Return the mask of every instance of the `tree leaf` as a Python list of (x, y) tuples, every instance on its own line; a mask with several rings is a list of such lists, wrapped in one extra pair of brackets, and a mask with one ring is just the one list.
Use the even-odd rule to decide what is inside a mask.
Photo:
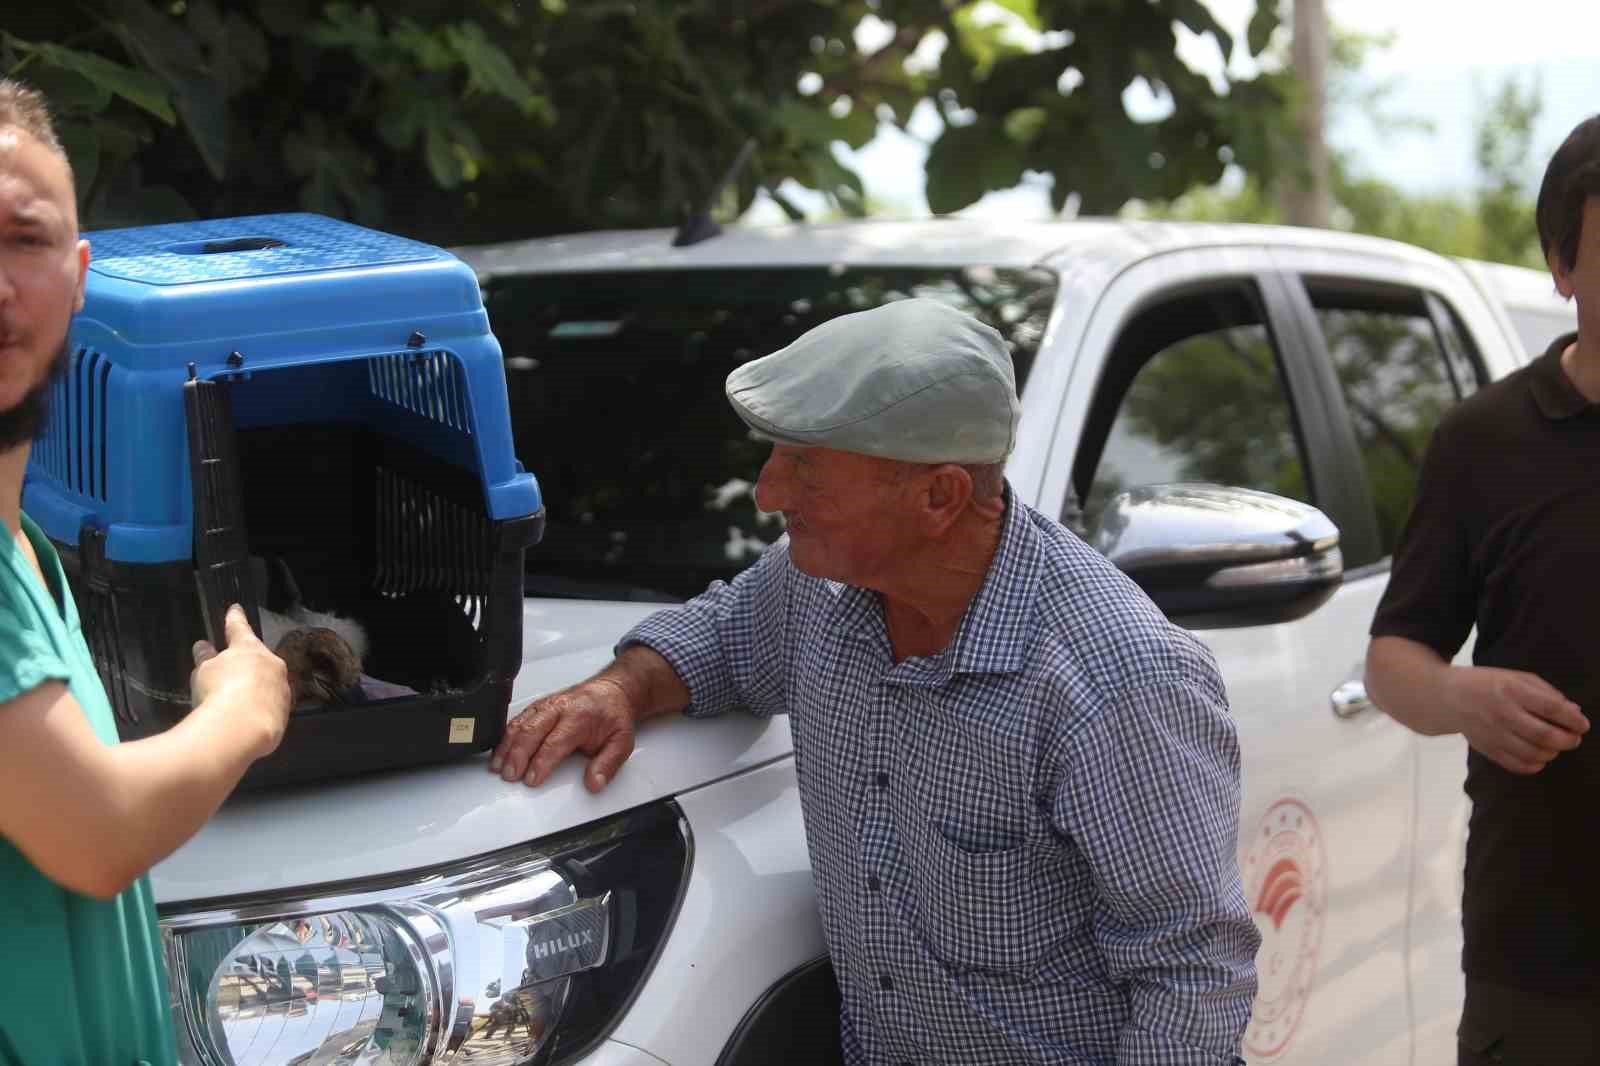
[(768, 112), (768, 120), (791, 134), (794, 140), (803, 145), (827, 146), (836, 141), (843, 141), (855, 150), (862, 147), (876, 134), (877, 118), (863, 106), (852, 105), (851, 112), (841, 117), (835, 117), (824, 106), (789, 96)]
[(866, 212), (864, 187), (858, 174), (838, 161), (829, 147), (821, 147), (807, 154), (813, 175), (813, 187), (827, 195), (846, 213), (854, 217), (863, 216)]
[(1273, 34), (1281, 23), (1277, 0), (1257, 0), (1256, 9), (1249, 22), (1246, 35), (1247, 45), (1252, 55), (1259, 55), (1266, 50)]
[(445, 37), (467, 67), (470, 86), (476, 90), (500, 96), (512, 102), (526, 115), (533, 115), (540, 108), (540, 101), (504, 50), (488, 39), (481, 25), (475, 22), (462, 22), (444, 28)]
[(982, 118), (969, 126), (947, 127), (929, 149), (926, 192), (930, 209), (938, 214), (946, 214), (970, 205), (992, 190), (1011, 188), (1021, 181), (1026, 164), (1019, 145), (1008, 136), (1002, 123), (993, 119)]
[(266, 75), (271, 58), (266, 35), (260, 27), (236, 12), (221, 16), (207, 0), (188, 0), (189, 17), (194, 21), (193, 31), (205, 55), (207, 74), (224, 88), (226, 96), (231, 97), (258, 84)]
[(1172, 10), (1172, 18), (1181, 23), (1192, 32), (1198, 35), (1211, 34), (1216, 40), (1225, 60), (1232, 56), (1233, 38), (1217, 20), (1212, 13), (1201, 0), (1169, 0)]
[(806, 222), (807, 215), (785, 195), (780, 188), (767, 186), (765, 190), (774, 203), (778, 205), (790, 222)]
[(131, 159), (140, 151), (148, 138), (145, 134), (147, 130), (142, 122), (134, 124), (102, 116), (96, 118), (93, 124), (94, 135), (99, 145), (99, 153), (102, 159), (113, 158), (119, 160)]
[(105, 110), (113, 96), (110, 89), (91, 80), (74, 70), (52, 65), (37, 65), (27, 72), (25, 80), (48, 100), (53, 113), (62, 116), (95, 114)]
[(190, 74), (209, 74), (209, 68), (194, 36), (185, 31), (183, 22), (174, 19), (144, 0), (104, 0), (114, 20), (109, 27), (121, 43), (127, 55), (169, 85)]
[(413, 145), (425, 121), (425, 110), (420, 99), (413, 98), (409, 92), (402, 91), (389, 94), (377, 121), (378, 133), (386, 145), (398, 151), (407, 149)]
[(383, 32), (377, 12), (369, 5), (358, 9), (350, 3), (329, 3), (323, 10), (323, 21), (315, 23), (304, 31), (311, 42), (327, 48), (346, 47), (369, 62), (375, 61), (388, 44)]
[(400, 18), (387, 38), (389, 45), (405, 53), (425, 70), (438, 71), (450, 69), (462, 63), (462, 58), (450, 39), (448, 27), (441, 29), (425, 29), (410, 18)]
[(1027, 145), (1037, 138), (1048, 119), (1048, 111), (1043, 107), (1027, 107), (1014, 110), (1005, 116), (1003, 122), (1005, 132), (1012, 141), (1020, 145)]
[(57, 133), (71, 165), (81, 207), (84, 198), (92, 188), (98, 173), (100, 160), (100, 140), (96, 135), (93, 123), (89, 121), (65, 119), (57, 123)]
[(167, 88), (159, 78), (147, 71), (134, 69), (93, 54), (47, 42), (26, 45), (24, 49), (35, 52), (46, 62), (73, 71), (106, 90), (124, 99), (169, 125), (176, 124), (176, 117), (168, 96)]
[(970, 103), (981, 112), (1006, 111), (1033, 102), (1039, 96), (1051, 97), (1059, 94), (1057, 82), (1072, 63), (1068, 49), (1058, 48), (1028, 54), (1003, 57), (997, 61), (986, 79), (977, 86)]
[[(961, 8), (954, 13), (952, 20), (957, 32), (958, 53), (971, 59), (970, 77), (979, 82), (986, 78), (996, 63), (1007, 57), (1029, 54), (1029, 49), (1015, 39), (1010, 26), (1002, 21), (980, 21), (972, 8)], [(957, 86), (966, 95), (971, 86)]]
[(1035, 29), (1042, 28), (1036, 0), (989, 0), (996, 6), (1008, 11), (1017, 16), (1030, 28)]
[(211, 175), (219, 181), (225, 176), (228, 150), (228, 123), (227, 100), (210, 81), (197, 77), (187, 77), (179, 84), (176, 97), (178, 110), (184, 121), (184, 125)]
[(435, 181), (441, 188), (452, 189), (460, 184), (462, 179), (462, 169), (451, 141), (439, 127), (430, 125), (425, 133), (425, 156), (429, 170)]

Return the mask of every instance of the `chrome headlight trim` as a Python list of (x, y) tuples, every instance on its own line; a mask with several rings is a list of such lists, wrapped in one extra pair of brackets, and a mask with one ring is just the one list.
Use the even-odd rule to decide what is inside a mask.
[[(424, 981), (425, 1045), (419, 1064), (454, 1062), (472, 1034), (476, 998), (471, 989), (476, 958), (460, 955), (464, 920), (492, 919), (543, 934), (535, 981), (552, 987), (561, 982), (560, 1000), (566, 1002), (566, 978), (606, 966), (613, 948), (609, 915), (613, 893), (605, 890), (580, 898), (576, 886), (557, 869), (564, 857), (579, 853), (607, 852), (642, 826), (659, 829), (664, 816), (670, 818), (681, 844), (682, 864), (663, 925), (665, 931), (674, 925), (690, 879), (694, 854), (693, 834), (681, 811), (669, 800), (629, 811), (583, 827), (474, 858), (366, 879), (244, 896), (164, 904), (157, 908), (181, 1037), (207, 1066), (228, 1066), (209, 1056), (207, 1035), (199, 1030), (209, 1004), (194, 1001), (186, 980), (185, 934), (208, 929), (255, 925), (353, 911), (388, 916), (418, 973), (428, 975), (432, 983)], [(659, 957), (659, 942), (651, 947), (646, 965), (614, 1005), (603, 1027), (579, 1047), (562, 1044), (559, 1059), (582, 1053), (602, 1041), (628, 1011)], [(526, 951), (530, 969), (536, 961), (532, 939)], [(488, 909), (461, 910), (481, 898)]]

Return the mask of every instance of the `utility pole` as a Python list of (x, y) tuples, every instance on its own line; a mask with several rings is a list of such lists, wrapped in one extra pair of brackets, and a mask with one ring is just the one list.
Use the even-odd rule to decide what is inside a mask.
[(1300, 94), (1295, 120), (1304, 155), (1279, 181), (1279, 198), (1285, 220), (1292, 225), (1326, 228), (1330, 225), (1332, 201), (1330, 160), (1325, 136), (1327, 71), (1329, 56), (1329, 28), (1324, 0), (1293, 0), (1292, 63)]

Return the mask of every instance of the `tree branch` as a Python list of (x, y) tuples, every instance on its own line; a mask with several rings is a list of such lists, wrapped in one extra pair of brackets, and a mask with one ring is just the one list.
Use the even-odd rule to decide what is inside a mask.
[(869, 83), (869, 77), (887, 64), (889, 60), (915, 49), (924, 35), (921, 28), (914, 26), (898, 27), (893, 40), (851, 69), (823, 82), (818, 94), (830, 102)]

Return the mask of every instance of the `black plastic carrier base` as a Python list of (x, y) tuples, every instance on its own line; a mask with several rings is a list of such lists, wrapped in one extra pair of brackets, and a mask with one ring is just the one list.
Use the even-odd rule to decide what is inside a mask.
[[(241, 783), (246, 788), (334, 778), (437, 761), (491, 749), (503, 735), (512, 683), (522, 663), (523, 555), (543, 534), (544, 512), (499, 522), (488, 519), (478, 476), (356, 422), (234, 429), (228, 418), (225, 391), (190, 409), (192, 460), (209, 465), (194, 477), (196, 552), (194, 560), (145, 565), (106, 560), (103, 533), (86, 526), (79, 549), (56, 543), (124, 740), (149, 736), (176, 724), (190, 709), (191, 645), (197, 634), (215, 632), (230, 598), (249, 602), (259, 591), (248, 578), (249, 556), (276, 560), (293, 575), (304, 605), (359, 622), (371, 646), (363, 673), (416, 691), (416, 695), (295, 710), (278, 751), (254, 764)], [(278, 607), (267, 594), (259, 607)], [(190, 382), (221, 391), (227, 385)]]

